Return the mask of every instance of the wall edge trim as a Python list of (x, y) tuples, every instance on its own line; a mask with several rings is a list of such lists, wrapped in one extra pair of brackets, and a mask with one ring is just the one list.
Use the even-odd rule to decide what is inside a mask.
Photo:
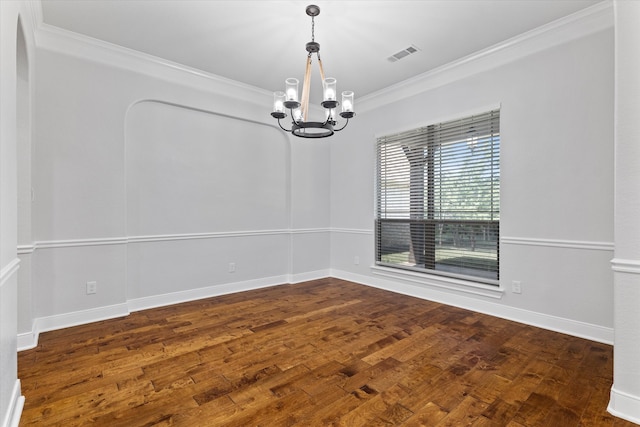
[(127, 238), (118, 237), (114, 238), (100, 238), (78, 239), (39, 241), (33, 243), (33, 251), (40, 249), (60, 248), (75, 247), (97, 246), (112, 245), (121, 245), (127, 243)]
[(615, 258), (611, 260), (611, 267), (614, 272), (628, 273), (635, 274), (640, 274), (640, 260), (623, 259), (619, 258)]
[(323, 228), (285, 229), (276, 229), (218, 232), (186, 233), (181, 233), (157, 235), (143, 235), (122, 237), (100, 238), (73, 239), (55, 240), (37, 241), (27, 245), (18, 245), (17, 250), (20, 255), (30, 254), (40, 249), (47, 249), (112, 245), (124, 245), (132, 243), (139, 243), (184, 240), (213, 239), (222, 238), (267, 236), (276, 235), (290, 235), (305, 234), (328, 233), (334, 231), (330, 228), (327, 227)]
[(337, 233), (354, 234), (374, 235), (374, 230), (372, 229), (365, 229), (345, 228), (331, 228), (331, 232)]
[(0, 289), (3, 285), (7, 281), (16, 273), (20, 266), (20, 259), (16, 257), (12, 260), (4, 267), (0, 271)]
[[(375, 231), (368, 229), (329, 227), (319, 227), (315, 228), (244, 230), (220, 232), (182, 233), (155, 235), (142, 235), (121, 237), (74, 239), (38, 241), (28, 245), (18, 245), (18, 254), (28, 254), (40, 249), (109, 245), (119, 245), (131, 243), (138, 243), (162, 241), (207, 239), (275, 235), (287, 235), (325, 233), (352, 234), (373, 235)], [(500, 244), (532, 246), (559, 248), (605, 251), (614, 251), (616, 245), (612, 242), (602, 241), (590, 241), (504, 236), (500, 240)], [(636, 265), (640, 267), (640, 261), (626, 260), (619, 260), (620, 264)]]
[(126, 243), (139, 243), (165, 241), (184, 240), (213, 239), (221, 238), (246, 237), (289, 234), (289, 231), (284, 229), (275, 229), (273, 230), (238, 231), (222, 232), (214, 232), (192, 233), (178, 234), (156, 235), (152, 235), (130, 236), (124, 239)]
[(30, 244), (26, 245), (18, 245), (17, 248), (17, 254), (20, 255), (27, 255), (32, 254), (35, 250), (35, 245), (33, 244)]
[(501, 244), (513, 245), (538, 246), (557, 248), (590, 250), (605, 251), (614, 251), (615, 245), (613, 242), (601, 241), (587, 241), (575, 240), (555, 239), (520, 237), (503, 236), (499, 239)]

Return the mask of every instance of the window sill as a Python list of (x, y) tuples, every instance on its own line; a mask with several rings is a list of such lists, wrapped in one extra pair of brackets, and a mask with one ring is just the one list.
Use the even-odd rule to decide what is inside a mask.
[(501, 299), (504, 294), (504, 289), (498, 286), (487, 285), (448, 277), (386, 267), (376, 265), (372, 265), (371, 270), (373, 274), (389, 278), (411, 282), (421, 285), (471, 294), (496, 299)]

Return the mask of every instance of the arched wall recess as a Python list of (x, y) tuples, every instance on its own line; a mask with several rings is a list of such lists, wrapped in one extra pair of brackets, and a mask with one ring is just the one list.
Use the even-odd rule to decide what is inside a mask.
[(127, 300), (183, 291), (188, 287), (205, 287), (228, 282), (230, 270), (239, 269), (233, 278), (247, 280), (288, 275), (290, 251), (291, 151), (289, 139), (273, 126), (184, 105), (157, 100), (143, 100), (135, 103), (128, 109), (125, 122), (125, 161), (127, 256)]

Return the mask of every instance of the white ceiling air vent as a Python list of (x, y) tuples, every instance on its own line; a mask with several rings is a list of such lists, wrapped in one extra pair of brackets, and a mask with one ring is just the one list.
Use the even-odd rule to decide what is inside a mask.
[(412, 45), (398, 52), (387, 58), (388, 62), (395, 62), (406, 57), (419, 51), (419, 50), (416, 46)]

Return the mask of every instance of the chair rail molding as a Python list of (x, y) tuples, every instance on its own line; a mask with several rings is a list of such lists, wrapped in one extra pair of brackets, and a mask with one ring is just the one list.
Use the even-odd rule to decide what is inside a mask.
[(575, 249), (605, 251), (613, 252), (615, 247), (614, 242), (602, 241), (588, 241), (574, 240), (554, 239), (540, 238), (522, 237), (500, 236), (500, 244), (513, 245), (538, 246), (556, 248)]

